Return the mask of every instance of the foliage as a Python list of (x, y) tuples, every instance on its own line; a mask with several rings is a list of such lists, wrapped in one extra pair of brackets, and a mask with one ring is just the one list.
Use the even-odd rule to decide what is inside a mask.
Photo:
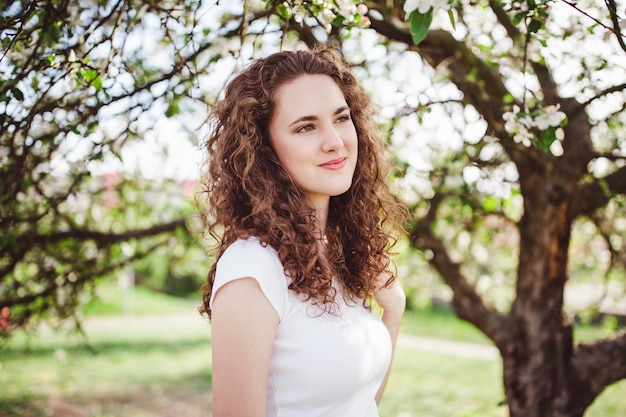
[[(35, 317), (60, 318), (71, 317), (84, 289), (99, 276), (105, 276), (171, 242), (170, 237), (175, 230), (184, 231), (189, 210), (180, 211), (178, 196), (158, 194), (171, 186), (162, 178), (149, 183), (129, 170), (126, 158), (136, 152), (133, 147), (155, 135), (154, 129), (162, 116), (190, 115), (186, 103), (193, 95), (195, 76), (211, 67), (205, 64), (198, 72), (195, 58), (211, 45), (206, 33), (196, 27), (200, 5), (197, 1), (178, 2), (94, 1), (71, 2), (67, 0), (4, 2), (0, 23), (0, 234), (0, 300), (5, 312), (10, 312), (10, 322), (0, 332), (6, 336), (12, 328), (23, 326)], [(193, 142), (199, 122), (194, 125), (180, 123), (180, 132)], [(163, 163), (164, 154), (157, 152), (152, 156), (145, 153), (144, 158), (156, 157), (155, 164)], [(125, 172), (119, 177), (104, 174), (111, 170)]]

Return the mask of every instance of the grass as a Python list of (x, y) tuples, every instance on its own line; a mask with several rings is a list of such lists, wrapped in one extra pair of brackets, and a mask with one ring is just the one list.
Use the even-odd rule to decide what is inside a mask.
[(83, 307), (83, 311), (86, 317), (103, 316), (117, 316), (127, 314), (139, 316), (159, 314), (169, 314), (184, 313), (188, 312), (190, 304), (197, 308), (201, 303), (200, 294), (194, 299), (185, 299), (171, 296), (155, 292), (143, 287), (137, 286), (130, 290), (126, 290), (117, 285), (112, 284), (110, 281), (102, 281), (96, 288), (97, 297), (90, 299)]
[[(434, 307), (421, 310), (406, 311), (401, 330), (404, 333), (426, 337), (432, 337), (447, 340), (460, 341), (481, 344), (492, 345), (492, 342), (471, 324), (457, 318), (451, 309), (443, 306), (432, 306)], [(587, 342), (607, 337), (614, 333), (616, 329), (615, 325), (610, 318), (606, 318), (604, 322), (597, 325), (593, 325), (586, 323), (576, 323), (574, 327), (574, 338), (575, 342), (580, 343)]]
[[(0, 353), (0, 417), (167, 417), (197, 417), (210, 415), (210, 338), (207, 324), (195, 316), (196, 301), (181, 300), (139, 290), (134, 293), (134, 318), (117, 315), (123, 294), (113, 287), (103, 289), (103, 300), (91, 303), (86, 313), (105, 312), (110, 316), (89, 321), (86, 329), (90, 350), (78, 335), (45, 329), (33, 336), (18, 334)], [(393, 370), (380, 410), (382, 417), (505, 417), (507, 413), (501, 383), (501, 365), (499, 359), (475, 359), (422, 350), (398, 348)], [(402, 333), (488, 345), (488, 340), (470, 325), (459, 320), (447, 309), (435, 308), (431, 310), (408, 312), (402, 327)], [(622, 417), (626, 408), (626, 381), (610, 387), (588, 410), (586, 417)], [(584, 327), (584, 337), (593, 338), (606, 330)], [(157, 317), (139, 317), (149, 313), (160, 313)]]
[(499, 405), (504, 397), (499, 379), (500, 372), (498, 361), (470, 359), (450, 356), (430, 352), (412, 351), (398, 348), (392, 373), (380, 410), (381, 416), (424, 417), (454, 416), (463, 417), (475, 416), (488, 417), (503, 417), (507, 415), (506, 407)]
[[(47, 409), (53, 404), (71, 403), (80, 407), (81, 414), (58, 413), (52, 416), (66, 417), (84, 415), (91, 417), (156, 416), (176, 414), (160, 414), (164, 410), (171, 410), (173, 402), (185, 398), (194, 397), (197, 404), (205, 409), (210, 402), (210, 340), (208, 326), (201, 319), (173, 325), (168, 321), (118, 320), (101, 322), (87, 328), (89, 349), (78, 336), (43, 330), (35, 337), (18, 336), (0, 354), (0, 415), (9, 417), (26, 416), (38, 417), (49, 416)], [(148, 410), (158, 405), (158, 397), (164, 402), (161, 409)], [(143, 398), (145, 402), (138, 404), (132, 402)], [(86, 410), (94, 410), (88, 414), (83, 414)]]
[(434, 306), (432, 308), (417, 310), (410, 310), (406, 312), (402, 323), (401, 332), (412, 335), (437, 338), (441, 339), (467, 342), (481, 344), (491, 344), (490, 340), (479, 331), (472, 325), (464, 321), (459, 320), (449, 308)]

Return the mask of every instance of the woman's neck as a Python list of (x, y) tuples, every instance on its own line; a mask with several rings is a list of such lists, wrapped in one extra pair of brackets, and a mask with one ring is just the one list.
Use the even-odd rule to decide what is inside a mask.
[(316, 213), (316, 218), (317, 222), (316, 229), (318, 232), (318, 238), (325, 238), (325, 233), (327, 221), (329, 210), (329, 197), (328, 199), (311, 201)]

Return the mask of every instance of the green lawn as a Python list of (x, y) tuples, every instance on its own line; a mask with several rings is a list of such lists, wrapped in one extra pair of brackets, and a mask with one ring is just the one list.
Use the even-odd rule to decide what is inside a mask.
[(88, 317), (101, 316), (116, 316), (131, 313), (137, 316), (170, 314), (181, 313), (186, 313), (190, 306), (198, 307), (201, 303), (201, 297), (199, 293), (195, 300), (188, 300), (170, 296), (152, 291), (144, 287), (138, 286), (130, 290), (124, 290), (119, 286), (106, 281), (99, 284), (96, 289), (97, 298), (90, 299), (83, 307), (84, 315)]
[[(210, 415), (210, 337), (207, 323), (195, 315), (198, 302), (183, 301), (147, 292), (134, 292), (134, 317), (112, 316), (88, 320), (86, 328), (90, 350), (79, 336), (45, 329), (31, 338), (19, 333), (0, 353), (0, 417), (197, 417)], [(500, 359), (475, 359), (413, 348), (398, 348), (386, 395), (380, 407), (382, 417), (503, 417), (507, 415), (500, 379)], [(471, 326), (458, 320), (447, 309), (408, 312), (402, 328), (402, 333), (485, 344), (489, 342)], [(589, 410), (585, 417), (622, 417), (626, 408), (626, 383), (622, 382), (608, 389)], [(121, 311), (117, 301), (123, 296), (113, 288), (108, 288), (103, 301), (92, 303), (86, 313)], [(145, 314), (160, 314), (155, 317)]]
[[(393, 374), (389, 384), (389, 389), (381, 406), (381, 416), (424, 417), (448, 416), (453, 417), (503, 417), (508, 415), (506, 407), (501, 405), (504, 397), (501, 381), (501, 360), (470, 359), (428, 352), (413, 351), (398, 349)], [(440, 307), (424, 310), (407, 312), (402, 325), (401, 333), (456, 341), (462, 341), (485, 345), (492, 345), (490, 341), (469, 323), (459, 320), (450, 309)], [(626, 379), (608, 388), (588, 409), (584, 417), (622, 417), (626, 415)], [(575, 339), (579, 342), (591, 341), (608, 335), (609, 330), (604, 325), (595, 326), (584, 324), (577, 324), (574, 331)]]

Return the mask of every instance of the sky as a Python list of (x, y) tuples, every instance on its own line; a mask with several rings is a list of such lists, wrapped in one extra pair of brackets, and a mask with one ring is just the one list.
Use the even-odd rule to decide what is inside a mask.
[[(192, 127), (197, 138), (191, 141), (180, 125), (181, 121), (162, 117), (152, 121), (154, 129), (147, 134), (144, 142), (132, 144), (124, 148), (122, 155), (123, 163), (112, 158), (92, 169), (96, 173), (119, 171), (140, 172), (145, 178), (156, 178), (197, 179), (201, 172), (204, 155), (199, 144), (207, 135), (206, 127), (202, 123), (206, 114), (198, 114), (193, 118), (187, 118), (183, 123)], [(388, 109), (397, 108), (398, 100), (407, 100), (406, 90), (418, 92), (432, 86), (430, 69), (425, 67), (417, 55), (409, 54), (398, 59), (391, 75), (385, 73), (373, 74), (371, 80), (365, 80), (366, 74), (361, 74), (365, 86), (372, 94), (374, 102), (380, 105), (384, 114)], [(419, 131), (420, 143), (424, 143), (425, 139), (436, 141), (447, 138), (447, 146), (454, 146), (451, 142), (458, 135), (450, 124), (444, 124), (437, 122), (444, 115), (436, 115), (441, 108), (432, 110), (421, 125), (408, 121), (404, 129), (409, 137)], [(381, 62), (388, 57), (390, 51), (374, 49), (374, 39), (365, 35), (346, 42), (348, 49), (352, 41), (354, 50), (366, 51), (369, 60), (376, 61), (376, 56), (381, 54)], [(203, 79), (201, 83), (213, 83), (217, 86), (222, 86), (225, 80), (243, 63), (225, 60), (210, 76)], [(217, 7), (214, 2), (209, 1), (203, 17), (215, 27), (219, 26), (218, 17), (224, 7), (233, 7), (234, 3), (221, 1)], [(470, 142), (480, 140), (484, 133), (484, 122), (479, 120), (466, 127), (463, 138), (456, 139)], [(413, 149), (409, 146), (402, 149), (405, 154), (412, 154), (412, 165), (429, 167), (428, 156), (423, 149)], [(130, 39), (130, 43), (135, 43), (146, 49), (154, 48), (155, 39), (148, 34), (142, 38)], [(557, 68), (556, 77), (566, 77), (571, 68)], [(553, 54), (559, 55), (560, 49), (565, 45), (552, 45)], [(260, 55), (259, 51), (245, 51), (244, 47), (243, 56)], [(448, 25), (446, 15), (440, 24), (444, 26)], [(614, 57), (624, 60), (626, 65), (626, 55)], [(565, 9), (559, 16), (564, 16), (569, 9)], [(399, 86), (397, 80), (407, 80)], [(611, 103), (604, 101), (602, 109)], [(439, 98), (446, 92), (439, 91)], [(597, 45), (600, 49), (606, 45)], [(468, 172), (468, 176), (473, 176), (472, 172)], [(412, 146), (419, 142), (413, 141)]]

